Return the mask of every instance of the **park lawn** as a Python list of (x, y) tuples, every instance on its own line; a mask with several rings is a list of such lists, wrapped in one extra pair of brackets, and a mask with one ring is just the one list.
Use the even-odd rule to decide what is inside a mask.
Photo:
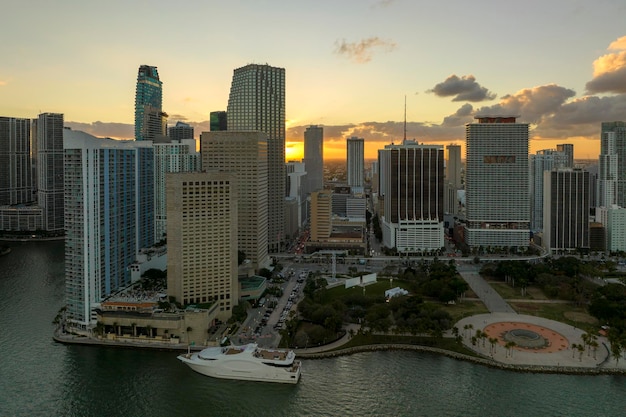
[(347, 295), (355, 293), (364, 294), (367, 296), (377, 296), (384, 297), (385, 291), (390, 289), (390, 282), (387, 280), (382, 280), (375, 283), (369, 284), (364, 287), (356, 286), (346, 289), (344, 285), (331, 288), (326, 291), (324, 302), (330, 302), (336, 299), (339, 299)]
[(450, 314), (452, 318), (452, 322), (455, 323), (465, 317), (481, 314), (489, 313), (488, 309), (485, 306), (482, 301), (466, 300), (461, 301), (457, 301), (456, 304), (451, 305), (449, 304), (443, 304), (442, 309), (446, 311)]
[(536, 316), (569, 324), (594, 334), (598, 332), (598, 321), (593, 317), (588, 314), (585, 308), (576, 306), (570, 303), (538, 303), (508, 302), (514, 308), (517, 313)]
[(506, 300), (513, 299), (533, 299), (532, 293), (527, 291), (526, 295), (522, 296), (520, 287), (513, 288), (507, 283), (499, 281), (490, 281), (489, 284), (500, 296)]
[(333, 350), (339, 350), (352, 347), (382, 344), (403, 344), (425, 346), (437, 348), (472, 356), (480, 356), (468, 349), (451, 338), (420, 336), (410, 336), (371, 334), (366, 335), (362, 334), (356, 334), (345, 344)]

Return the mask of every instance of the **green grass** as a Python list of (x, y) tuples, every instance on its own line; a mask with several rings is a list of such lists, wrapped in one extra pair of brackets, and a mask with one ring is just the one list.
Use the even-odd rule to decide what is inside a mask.
[(455, 323), (465, 317), (481, 314), (489, 313), (489, 311), (481, 301), (472, 301), (464, 300), (466, 301), (458, 302), (453, 305), (448, 305), (446, 304), (442, 305), (442, 309), (448, 312), (452, 317), (452, 321)]
[(536, 316), (572, 325), (591, 333), (596, 333), (598, 329), (597, 320), (588, 314), (584, 308), (575, 306), (568, 303), (534, 303), (512, 302), (509, 304), (520, 314), (524, 314)]
[(432, 347), (447, 350), (471, 356), (478, 356), (477, 354), (454, 341), (452, 338), (440, 338), (420, 336), (377, 335), (373, 334), (367, 335), (357, 334), (350, 339), (347, 343), (333, 350), (339, 350), (347, 348), (370, 345), (385, 344), (403, 344)]
[(506, 300), (511, 299), (533, 299), (533, 297), (527, 292), (525, 296), (522, 296), (520, 287), (513, 288), (508, 283), (497, 281), (490, 281), (489, 284), (500, 296)]

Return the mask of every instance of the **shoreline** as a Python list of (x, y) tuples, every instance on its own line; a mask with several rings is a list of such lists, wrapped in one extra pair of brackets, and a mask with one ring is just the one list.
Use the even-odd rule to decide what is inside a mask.
[[(615, 375), (626, 376), (626, 369), (614, 368), (562, 366), (532, 365), (526, 365), (508, 364), (481, 357), (476, 357), (435, 347), (405, 344), (378, 344), (376, 345), (366, 345), (348, 348), (311, 353), (305, 352), (296, 352), (296, 356), (301, 359), (318, 360), (369, 352), (384, 351), (409, 351), (424, 352), (442, 355), (453, 359), (460, 360), (496, 369), (522, 373), (536, 373), (591, 376), (600, 375)], [(82, 336), (66, 335), (62, 336), (55, 333), (52, 337), (54, 341), (63, 344), (135, 349), (145, 349), (176, 352), (199, 351), (209, 346), (190, 346), (179, 344), (173, 345), (155, 342), (151, 344), (139, 342), (125, 341), (124, 342), (100, 340)]]

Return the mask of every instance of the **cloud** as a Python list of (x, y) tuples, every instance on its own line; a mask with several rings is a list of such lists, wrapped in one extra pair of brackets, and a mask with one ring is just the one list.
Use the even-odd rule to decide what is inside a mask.
[(442, 123), (443, 126), (451, 127), (456, 126), (463, 126), (467, 123), (471, 122), (473, 117), (473, 105), (467, 103), (462, 106), (453, 114), (445, 117)]
[(520, 116), (520, 120), (535, 124), (539, 124), (547, 118), (559, 112), (566, 101), (576, 95), (575, 91), (553, 84), (523, 89), (513, 94), (503, 96), (498, 104), (477, 109), (475, 114), (508, 115), (513, 115)]
[(485, 87), (483, 87), (478, 83), (473, 75), (462, 76), (461, 78), (454, 74), (447, 78), (444, 82), (438, 84), (426, 92), (434, 93), (436, 96), (443, 97), (455, 96), (452, 101), (463, 101), (478, 102), (496, 99), (496, 94), (492, 93)]
[(4, 86), (8, 84), (7, 81), (0, 80), (0, 86)]
[(586, 89), (589, 94), (604, 93), (626, 93), (626, 35), (614, 41), (609, 46), (607, 50), (618, 51), (601, 56), (593, 62), (594, 73), (593, 71), (593, 79), (586, 84)]
[(345, 56), (352, 61), (359, 63), (364, 63), (369, 62), (372, 58), (374, 48), (375, 49), (381, 49), (385, 52), (390, 52), (394, 50), (396, 46), (395, 42), (387, 40), (383, 40), (377, 37), (371, 37), (360, 41), (350, 43), (343, 40), (335, 42), (336, 47), (335, 52), (336, 54)]
[(110, 122), (104, 122), (98, 121), (90, 123), (77, 122), (69, 121), (65, 121), (64, 125), (74, 130), (83, 131), (98, 137), (107, 137), (117, 139), (134, 139), (134, 124), (130, 124)]

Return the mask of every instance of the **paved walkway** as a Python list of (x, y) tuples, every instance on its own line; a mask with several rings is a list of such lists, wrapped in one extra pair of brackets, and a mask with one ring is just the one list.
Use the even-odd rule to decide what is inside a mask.
[(342, 346), (348, 342), (352, 336), (349, 334), (351, 329), (355, 335), (358, 331), (361, 325), (357, 324), (348, 324), (346, 327), (346, 332), (344, 336), (337, 340), (333, 342), (321, 346), (311, 347), (304, 349), (294, 349), (295, 354), (304, 353), (318, 353), (328, 351)]
[(472, 290), (482, 301), (490, 312), (495, 313), (508, 313), (515, 314), (516, 312), (480, 275), (478, 271), (478, 267), (474, 265), (466, 265), (464, 264), (457, 267), (458, 272), (468, 284)]
[[(586, 332), (582, 330), (567, 324), (533, 316), (504, 313), (491, 313), (467, 317), (457, 322), (455, 326), (459, 329), (459, 333), (463, 338), (463, 343), (470, 349), (486, 357), (491, 357), (498, 362), (510, 364), (521, 365), (557, 366), (570, 367), (585, 367), (590, 368), (597, 367), (626, 369), (626, 360), (620, 361), (617, 367), (614, 359), (609, 356), (608, 341), (600, 336), (597, 341), (599, 345), (595, 360), (592, 353), (588, 354), (587, 349), (581, 356), (579, 352), (571, 349), (572, 344), (583, 344), (581, 336)], [(520, 328), (524, 328), (523, 323), (534, 325), (546, 330), (555, 332), (553, 341), (561, 343), (559, 336), (563, 336), (567, 340), (566, 348), (556, 351), (552, 349), (540, 350), (524, 349), (520, 347), (514, 347), (509, 353), (504, 346), (505, 341), (500, 338), (494, 354), (491, 350), (491, 346), (488, 340), (483, 344), (480, 340), (476, 345), (472, 345), (471, 340), (477, 329), (482, 331), (496, 323), (510, 323), (520, 323)], [(471, 330), (464, 330), (464, 325), (473, 325)]]

